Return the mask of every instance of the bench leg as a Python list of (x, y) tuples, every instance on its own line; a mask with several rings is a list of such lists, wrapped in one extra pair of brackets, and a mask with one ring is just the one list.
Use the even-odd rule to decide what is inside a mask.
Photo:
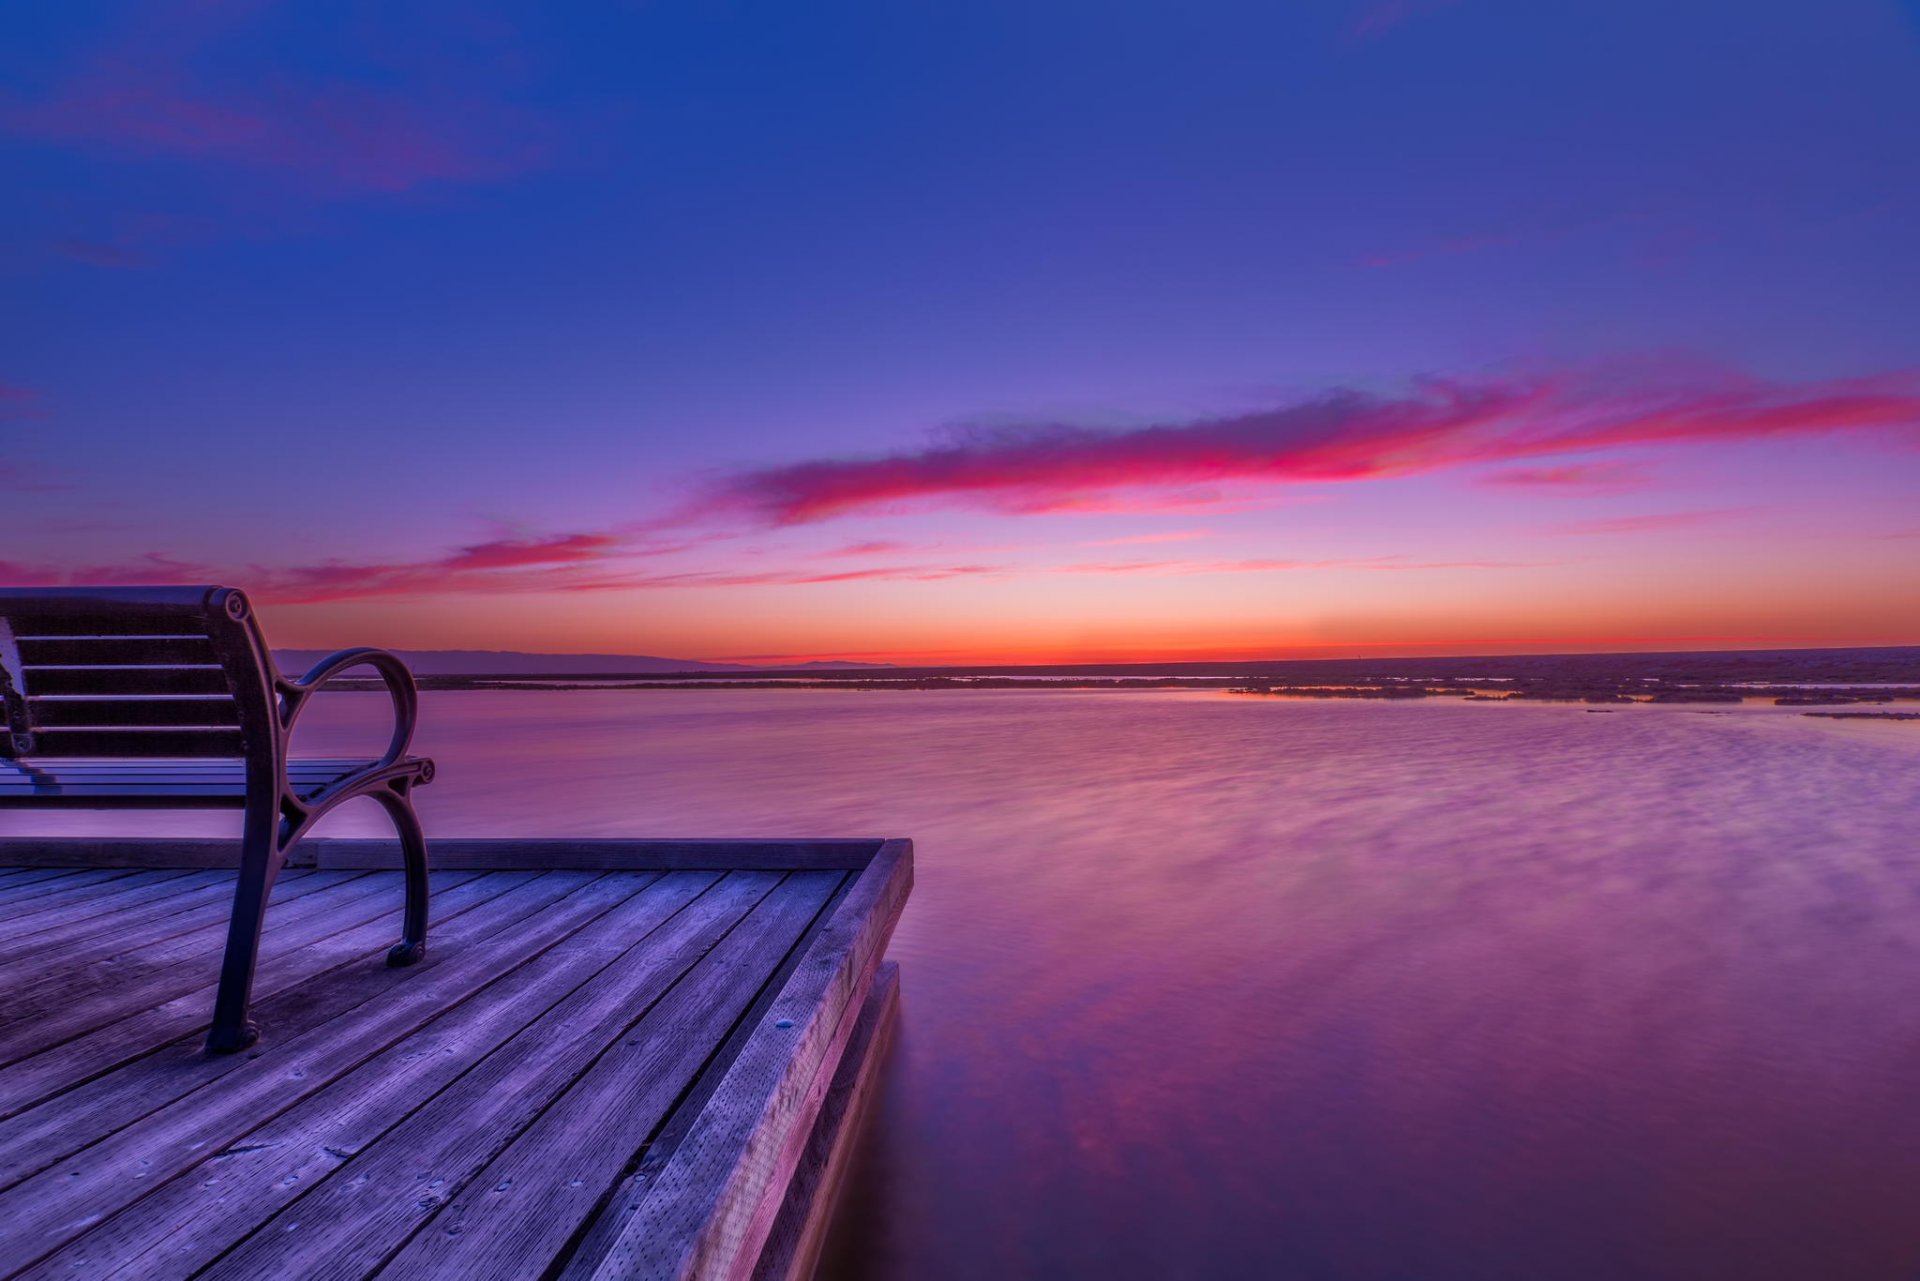
[(277, 845), (276, 819), (272, 812), (258, 813), (250, 806), (246, 817), (238, 881), (207, 1047), (211, 1053), (230, 1053), (248, 1048), (259, 1039), (259, 1027), (248, 1018), (250, 995), (264, 915), (282, 857)]
[(402, 848), (405, 878), (405, 902), (402, 940), (388, 952), (389, 966), (409, 966), (421, 960), (426, 952), (429, 888), (426, 849), (423, 831), (406, 791), (397, 788), (373, 793), (393, 821)]

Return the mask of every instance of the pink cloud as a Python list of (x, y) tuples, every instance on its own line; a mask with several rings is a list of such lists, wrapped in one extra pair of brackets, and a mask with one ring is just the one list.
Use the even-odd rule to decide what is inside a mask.
[(467, 590), (545, 590), (569, 585), (574, 574), (615, 559), (659, 553), (668, 549), (644, 547), (606, 533), (582, 532), (535, 539), (502, 539), (460, 547), (443, 556), (422, 561), (381, 564), (330, 563), (279, 570), (252, 569), (249, 576), (263, 597), (304, 603), (369, 596)]
[(1118, 491), (1154, 490), (1140, 501), (1148, 507), (1167, 493), (1190, 499), (1196, 486), (1228, 484), (1299, 485), (1414, 475), (1475, 464), (1510, 462), (1627, 447), (1738, 442), (1920, 426), (1920, 378), (1904, 376), (1789, 385), (1731, 376), (1705, 386), (1658, 390), (1614, 389), (1575, 375), (1524, 382), (1426, 380), (1405, 396), (1386, 397), (1339, 389), (1301, 403), (1246, 414), (1112, 431), (1065, 425), (959, 430), (921, 450), (876, 458), (812, 460), (745, 471), (725, 480), (683, 515), (690, 517), (735, 515), (772, 526), (808, 523), (854, 513), (954, 504), (1021, 513), (1100, 508)]
[(622, 540), (604, 533), (575, 533), (534, 540), (497, 540), (463, 547), (437, 564), (451, 572), (512, 568), (537, 565), (574, 564), (602, 559), (622, 545)]
[[(50, 493), (70, 490), (75, 487), (70, 483), (47, 479), (38, 470), (17, 464), (0, 463), (0, 490), (8, 490), (19, 493)], [(57, 528), (42, 527), (42, 532), (59, 532)]]
[(1336, 570), (1394, 572), (1470, 569), (1505, 569), (1538, 567), (1542, 562), (1497, 561), (1485, 560), (1438, 562), (1412, 561), (1400, 555), (1370, 558), (1307, 560), (1254, 558), (1222, 561), (1191, 561), (1181, 560), (1073, 565), (1054, 572), (1099, 575), (1179, 576)]
[(1049, 493), (1033, 491), (1014, 492), (987, 504), (996, 510), (1013, 515), (1143, 516), (1211, 514), (1230, 514), (1259, 510), (1272, 505), (1208, 488), (1125, 495), (1069, 491)]
[(609, 534), (578, 533), (535, 539), (505, 539), (457, 548), (439, 557), (392, 563), (327, 562), (293, 567), (214, 565), (185, 561), (156, 551), (126, 562), (66, 567), (0, 561), (0, 580), (31, 586), (232, 582), (245, 587), (260, 601), (281, 604), (313, 604), (387, 596), (456, 593), (580, 592), (827, 585), (866, 582), (925, 582), (1049, 574), (1175, 576), (1331, 570), (1398, 571), (1517, 568), (1524, 563), (1499, 561), (1421, 562), (1405, 556), (1318, 560), (1252, 559), (1217, 561), (1170, 560), (1080, 564), (1057, 567), (1000, 564), (900, 563), (835, 570), (806, 566), (756, 570), (718, 569), (646, 570), (633, 562), (687, 547), (633, 545)]
[(66, 238), (54, 242), (51, 248), (63, 256), (95, 266), (118, 269), (143, 267), (148, 265), (148, 260), (136, 251), (121, 244), (77, 238)]
[(1087, 541), (1081, 546), (1096, 547), (1145, 545), (1192, 541), (1213, 536), (1213, 531), (1205, 529), (1192, 529), (1144, 534)]
[(829, 584), (868, 581), (932, 581), (1013, 573), (1003, 566), (972, 564), (898, 564), (835, 570), (803, 567), (745, 571), (721, 569), (645, 570), (636, 563), (693, 548), (696, 542), (647, 543), (605, 532), (583, 532), (524, 539), (501, 539), (459, 547), (442, 555), (417, 560), (374, 563), (335, 561), (287, 567), (189, 562), (156, 551), (125, 562), (72, 566), (0, 561), (0, 580), (27, 586), (229, 582), (245, 587), (260, 601), (283, 604), (310, 604), (401, 595), (427, 596), (457, 592), (519, 593)]
[(1593, 462), (1504, 469), (1482, 477), (1482, 484), (1527, 488), (1571, 489), (1614, 492), (1645, 487), (1650, 481), (1644, 464), (1628, 462)]
[(617, 573), (595, 578), (548, 584), (563, 591), (633, 590), (700, 587), (734, 587), (832, 584), (871, 581), (938, 581), (959, 578), (1000, 576), (1013, 571), (999, 565), (892, 565), (840, 571), (789, 569), (754, 571), (694, 570), (665, 573)]
[(1579, 535), (1600, 535), (1660, 532), (1711, 525), (1737, 519), (1752, 514), (1752, 509), (1739, 508), (1616, 516), (1572, 523), (1552, 527), (1546, 532)]
[[(539, 164), (542, 150), (529, 139), (526, 122), (499, 105), (473, 100), (422, 102), (389, 91), (345, 83), (288, 85), (271, 90), (213, 89), (130, 65), (107, 63), (94, 68), (53, 97), (8, 114), (3, 121), (15, 134), (55, 142), (96, 146), (138, 154), (211, 160), (282, 172), (299, 184), (339, 194), (400, 192), (436, 180), (469, 181), (507, 176)], [(86, 242), (69, 242), (68, 252), (89, 257)]]
[(104, 584), (135, 585), (167, 584), (205, 580), (205, 567), (176, 560), (162, 553), (148, 553), (131, 562), (80, 567), (72, 569), (10, 561), (0, 561), (0, 579), (13, 586), (96, 586)]
[(293, 604), (388, 595), (429, 594), (467, 590), (515, 591), (563, 589), (615, 559), (663, 554), (674, 547), (638, 545), (606, 533), (575, 533), (535, 539), (502, 539), (459, 547), (444, 555), (421, 560), (385, 563), (330, 562), (281, 568), (188, 562), (154, 551), (129, 562), (75, 567), (5, 563), (0, 570), (10, 581), (24, 585), (96, 585), (231, 581), (247, 587), (262, 599)]
[[(222, 41), (250, 23), (273, 17), (268, 5), (206, 6), (163, 23), (136, 19), (55, 76), (46, 92), (29, 99), (0, 100), (0, 129), (27, 139), (139, 157), (187, 161), (274, 174), (291, 187), (333, 196), (404, 192), (432, 182), (469, 182), (510, 176), (545, 163), (547, 131), (543, 118), (502, 98), (499, 85), (515, 79), (497, 55), (462, 78), (441, 73), (413, 83), (394, 83), (386, 65), (369, 77), (311, 73), (283, 64), (240, 75), (255, 63), (226, 56)], [(117, 241), (74, 239), (59, 243), (62, 253), (107, 265), (123, 265), (127, 247)]]

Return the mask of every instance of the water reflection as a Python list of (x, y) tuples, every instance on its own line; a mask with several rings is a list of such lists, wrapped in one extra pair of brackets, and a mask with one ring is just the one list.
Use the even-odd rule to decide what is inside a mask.
[[(1854, 735), (1780, 711), (1309, 703), (1186, 693), (579, 692), (427, 695), (421, 746), (441, 761), (440, 781), (420, 795), (428, 830), (445, 835), (913, 835), (920, 881), (892, 951), (903, 964), (905, 1021), (832, 1270), (852, 1277), (1769, 1278), (1912, 1276), (1920, 1245), (1911, 1205), (1920, 1141), (1912, 1082), (1920, 1060), (1920, 875), (1911, 831), (1920, 807), (1920, 734)], [(377, 737), (373, 695), (323, 702), (308, 747), (329, 752)], [(13, 828), (128, 831), (127, 816), (9, 816)], [(140, 817), (139, 831), (208, 830), (202, 815)], [(329, 833), (381, 832), (372, 810), (333, 821)]]

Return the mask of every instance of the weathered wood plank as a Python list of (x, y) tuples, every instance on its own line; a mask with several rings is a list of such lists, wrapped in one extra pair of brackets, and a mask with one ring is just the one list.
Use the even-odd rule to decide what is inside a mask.
[(163, 872), (149, 869), (112, 869), (95, 878), (79, 881), (57, 881), (44, 886), (41, 893), (25, 892), (0, 902), (0, 935), (9, 934), (16, 928), (24, 928), (37, 917), (74, 909), (115, 893), (131, 884), (136, 886)]
[[(758, 897), (739, 885), (702, 899), (720, 879), (716, 873), (680, 872), (667, 875), (493, 985), (482, 995), (442, 1015), (268, 1123), (242, 1136), (123, 1212), (99, 1225), (25, 1275), (32, 1277), (186, 1276), (209, 1264), (286, 1204), (308, 1192), (488, 1055), (600, 976), (635, 948), (659, 955), (659, 963), (670, 964), (666, 954), (689, 939), (698, 945), (749, 909)], [(683, 910), (700, 899), (700, 912)]]
[[(861, 869), (883, 845), (881, 839), (703, 839), (647, 840), (611, 838), (550, 839), (518, 838), (436, 838), (429, 842), (433, 867), (508, 870), (580, 869), (753, 870)], [(171, 840), (123, 838), (14, 838), (0, 838), (0, 863), (102, 867), (236, 867), (238, 860), (238, 842), (223, 840)], [(392, 869), (400, 866), (399, 846), (392, 840), (318, 837), (304, 841), (294, 849), (289, 866)]]
[(0, 863), (57, 868), (103, 867), (139, 867), (238, 868), (240, 845), (236, 839), (159, 839), (8, 836), (0, 839)]
[(896, 963), (882, 962), (820, 1109), (819, 1115), (753, 1273), (753, 1281), (807, 1281), (815, 1275), (854, 1152), (875, 1102), (878, 1078), (889, 1053), (899, 1002), (899, 971)]
[[(520, 839), (478, 840), (444, 839), (433, 842), (436, 866), (567, 867), (651, 867), (700, 870), (844, 870), (864, 866), (880, 843), (876, 840), (794, 840), (788, 841), (712, 840), (660, 840), (640, 841), (613, 839), (542, 840)], [(354, 867), (363, 860), (383, 857), (385, 842), (314, 841), (315, 867)]]
[[(286, 947), (262, 966), (259, 1011), (269, 1038), (253, 1055), (207, 1058), (198, 1051), (214, 974), (157, 1005), (135, 1003), (118, 1018), (0, 1068), (0, 1273), (37, 1257), (36, 1277), (300, 1274), (304, 1276), (634, 1275), (614, 1252), (643, 1238), (664, 1275), (796, 1281), (813, 1265), (896, 997), (880, 954), (912, 875), (906, 843), (482, 839), (433, 843), (436, 867), (472, 863), (453, 889), (435, 872), (433, 945), (423, 966), (394, 972), (379, 963), (399, 919), (398, 875), (365, 878), (390, 884), (393, 901), (342, 932)], [(0, 899), (23, 876), (57, 885), (90, 846), (98, 868), (170, 867), (177, 876), (126, 875), (6, 921), (38, 923), (31, 936), (0, 928), (0, 975), (48, 944), (100, 949), (137, 970), (141, 956), (199, 932), (221, 942), (226, 878), (238, 852), (235, 842), (71, 841), (0, 841)], [(836, 883), (780, 948), (756, 923), (782, 895), (735, 919), (696, 928), (697, 906), (754, 880)], [(653, 881), (655, 893), (682, 885), (678, 910), (631, 889), (564, 930), (527, 941), (588, 887), (630, 879), (626, 873), (541, 871), (567, 861), (608, 868), (709, 867)], [(399, 865), (393, 841), (312, 841), (279, 887), (356, 870)], [(214, 886), (220, 920), (171, 933), (161, 906)], [(563, 880), (568, 887), (510, 922), (501, 902)], [(715, 884), (688, 905), (685, 885)], [(28, 847), (64, 846), (36, 861)]]
[(598, 878), (530, 917), (520, 928), (482, 948), (467, 949), (434, 965), (433, 958), (409, 970), (385, 971), (387, 999), (368, 1002), (368, 1008), (275, 1044), (272, 1055), (209, 1057), (195, 1051), (175, 1050), (142, 1061), (140, 1074), (179, 1100), (218, 1076), (221, 1088), (159, 1109), (114, 1130), (73, 1159), (66, 1157), (0, 1193), (0, 1258), (32, 1263), (192, 1166), (203, 1154), (282, 1112), (428, 1021), (627, 899), (645, 878), (615, 874)]
[[(857, 877), (848, 876), (822, 912), (817, 915), (807, 935), (781, 959), (777, 967), (712, 1056), (716, 1069), (703, 1072), (680, 1098), (661, 1127), (648, 1140), (645, 1157), (636, 1168), (628, 1172), (628, 1182), (651, 1183), (721, 1082), (725, 1066), (735, 1059), (765, 1015), (767, 1007), (774, 1000), (804, 956), (807, 947)], [(612, 1234), (601, 1228), (594, 1250), (603, 1252)]]
[[(0, 1011), (0, 1065), (79, 1034), (148, 1005), (164, 1002), (199, 987), (213, 967), (210, 956), (224, 945), (225, 921), (181, 934), (139, 950), (110, 956), (67, 973), (43, 967), (34, 979), (10, 983), (5, 1011)], [(391, 912), (398, 933), (400, 887), (381, 878), (363, 875), (286, 902), (279, 922), (268, 916), (259, 955), (276, 954)]]
[[(650, 1185), (630, 1184), (617, 1193), (562, 1275), (608, 1281), (617, 1277), (716, 1278), (749, 1276), (815, 1118), (825, 1084), (818, 1081), (822, 1063), (837, 1061), (855, 1021), (844, 1016), (863, 998), (912, 884), (911, 842), (890, 840), (879, 851), (822, 929), (667, 1165)], [(617, 1225), (617, 1233), (597, 1260), (586, 1248)]]
[[(130, 963), (139, 959), (139, 954), (198, 930), (213, 930), (216, 939), (230, 916), (233, 888), (233, 875), (215, 872), (211, 883), (182, 889), (169, 904), (177, 909), (83, 935), (63, 956), (51, 957), (38, 948), (6, 946), (0, 957), (0, 988), (12, 995), (23, 994), (36, 982), (57, 980), (73, 992), (85, 991), (91, 981), (82, 975), (87, 965), (125, 955)], [(313, 908), (295, 909), (293, 904), (329, 888), (361, 879), (366, 873), (305, 871), (284, 874), (273, 899), (282, 920), (295, 919)]]
[(800, 939), (837, 889), (844, 872), (794, 872), (628, 1032), (617, 1039), (562, 1095), (494, 1158), (375, 1275), (394, 1279), (425, 1275), (539, 1275), (549, 1267), (592, 1215), (765, 982), (779, 959)]
[(0, 934), (0, 957), (15, 943), (28, 938), (64, 930), (91, 935), (134, 918), (145, 919), (155, 914), (164, 914), (172, 900), (185, 891), (218, 882), (219, 872), (187, 869), (143, 869), (113, 883), (99, 887), (99, 893), (62, 905), (59, 911), (30, 918), (14, 918)]
[[(138, 927), (188, 910), (200, 901), (196, 896), (215, 889), (232, 898), (233, 877), (217, 870), (167, 869), (143, 873), (147, 880), (94, 902), (60, 913), (55, 920), (43, 923), (16, 922), (0, 944), (0, 964), (29, 953), (76, 945), (82, 940), (95, 940), (111, 935), (126, 938)], [(286, 874), (282, 888), (296, 880), (316, 873), (296, 872)]]
[[(123, 1066), (70, 1087), (64, 1086), (0, 1121), (0, 1188), (5, 1188), (253, 1060), (237, 1055), (207, 1055), (192, 1038), (181, 1038), (128, 1061)], [(395, 988), (402, 974), (412, 976), (430, 968), (425, 964), (399, 972), (377, 965), (364, 945), (353, 949), (359, 965), (335, 966), (325, 982), (295, 984), (257, 1007), (263, 1018), (271, 1007), (283, 1038), (294, 1039)], [(455, 950), (485, 943), (489, 929), (518, 925), (584, 884), (594, 874), (580, 873), (567, 884), (540, 886), (530, 883), (460, 920), (444, 933)], [(72, 1065), (74, 1058), (64, 1046), (34, 1057), (55, 1065)], [(210, 1012), (202, 1000), (195, 1029), (203, 1032)], [(17, 1087), (9, 1069), (1, 1087), (11, 1094)]]
[[(0, 1119), (10, 1117), (62, 1090), (89, 1081), (179, 1039), (204, 1035), (218, 978), (210, 968), (204, 986), (164, 1004), (148, 1008), (0, 1069)], [(345, 965), (378, 966), (393, 937), (392, 924), (383, 917), (263, 959), (255, 987), (255, 1016), (284, 1034), (290, 1028), (289, 1017), (304, 1014), (306, 1007), (289, 1011), (290, 992)], [(432, 947), (463, 946), (486, 937), (487, 930), (509, 927), (523, 909), (518, 903), (511, 917), (488, 916), (473, 924), (457, 920), (461, 915), (519, 887), (536, 873), (434, 873)], [(107, 1101), (96, 1098), (94, 1106), (104, 1108)], [(313, 873), (324, 878), (343, 874)]]
[(484, 1163), (615, 1040), (642, 1035), (632, 1028), (667, 987), (713, 951), (716, 939), (740, 938), (739, 923), (776, 887), (777, 874), (735, 873), (668, 925), (659, 946), (607, 971), (517, 1036), (300, 1201), (277, 1216), (206, 1274), (210, 1278), (284, 1273), (319, 1278), (363, 1276), (403, 1242), (465, 1184)]
[(24, 870), (19, 878), (0, 887), (0, 905), (13, 906), (41, 901), (51, 894), (98, 884), (114, 877), (116, 869), (89, 866), (77, 868), (38, 867)]

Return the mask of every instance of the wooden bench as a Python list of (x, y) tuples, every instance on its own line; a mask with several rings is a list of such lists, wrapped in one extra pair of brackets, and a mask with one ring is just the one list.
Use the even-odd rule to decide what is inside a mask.
[[(329, 656), (296, 681), (280, 675), (246, 597), (236, 589), (212, 586), (0, 590), (0, 808), (240, 808), (244, 814), (238, 881), (208, 1043), (209, 1050), (228, 1053), (254, 1044), (260, 1033), (247, 1014), (262, 921), (275, 878), (297, 842), (324, 813), (349, 798), (370, 796), (388, 812), (399, 834), (405, 873), (404, 935), (388, 954), (389, 965), (411, 965), (425, 954), (428, 887), (426, 849), (410, 792), (433, 779), (433, 762), (408, 753), (417, 717), (417, 690), (405, 663), (387, 651), (355, 647)], [(394, 727), (386, 752), (379, 759), (301, 759), (288, 756), (291, 732), (310, 695), (330, 678), (354, 667), (372, 667), (384, 680), (393, 705)]]

